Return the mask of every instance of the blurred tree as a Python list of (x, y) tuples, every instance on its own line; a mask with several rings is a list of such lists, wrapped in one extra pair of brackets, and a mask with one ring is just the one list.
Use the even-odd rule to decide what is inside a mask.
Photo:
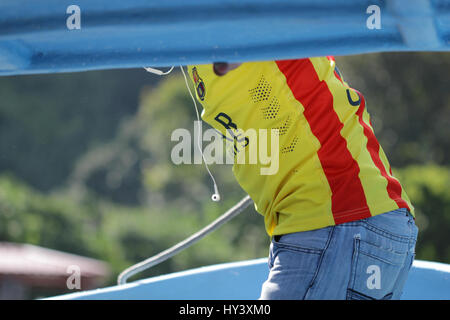
[[(126, 119), (120, 127), (114, 140), (100, 148), (93, 149), (79, 160), (68, 182), (68, 188), (74, 198), (81, 198), (85, 195), (94, 192), (97, 196), (114, 202), (151, 208), (151, 212), (159, 212), (153, 219), (167, 222), (167, 228), (155, 229), (155, 235), (166, 241), (164, 234), (168, 233), (178, 240), (182, 240), (182, 234), (186, 237), (212, 221), (243, 197), (245, 193), (233, 178), (230, 165), (211, 165), (210, 167), (219, 185), (222, 201), (214, 204), (210, 199), (213, 189), (213, 185), (204, 165), (174, 165), (171, 159), (171, 149), (178, 141), (171, 141), (171, 133), (177, 128), (186, 128), (194, 136), (195, 111), (185, 85), (179, 73), (173, 73), (171, 77), (160, 83), (156, 88), (143, 90), (140, 107), (135, 117)], [(205, 255), (190, 251), (190, 255), (180, 254), (181, 258), (199, 266), (198, 261), (213, 261), (212, 257), (221, 252), (231, 253), (231, 248), (236, 248), (233, 254), (234, 259), (256, 257), (267, 254), (269, 239), (265, 233), (262, 217), (251, 207), (237, 219), (216, 233), (219, 238), (223, 231), (227, 240), (216, 247), (210, 237), (208, 243), (214, 247), (214, 254)], [(148, 229), (141, 235), (128, 231), (122, 238), (129, 250), (127, 257), (135, 262), (144, 258), (141, 253), (146, 252), (145, 239), (151, 238), (147, 223), (141, 223)], [(195, 219), (194, 228), (188, 223), (182, 223), (183, 219)], [(134, 187), (130, 188), (128, 181), (134, 181)], [(192, 143), (192, 154), (197, 145)], [(169, 270), (175, 265), (168, 265)], [(209, 126), (203, 125), (204, 130)]]
[(413, 164), (434, 163), (448, 166), (450, 162), (450, 92), (449, 87), (450, 55), (446, 53), (428, 53), (389, 53), (339, 57), (335, 60), (349, 85), (362, 92), (366, 99), (368, 109), (372, 116), (375, 131), (392, 164), (398, 167)]
[(433, 165), (412, 165), (395, 171), (408, 193), (415, 208), (416, 214), (416, 223), (419, 229), (419, 233), (416, 251), (418, 259), (450, 263), (450, 244), (448, 237), (450, 230), (450, 168)]
[(10, 171), (31, 185), (43, 190), (51, 190), (63, 184), (70, 173), (75, 162), (80, 155), (113, 137), (119, 123), (123, 117), (135, 113), (138, 105), (138, 96), (142, 86), (155, 83), (156, 77), (151, 77), (143, 70), (114, 70), (67, 74), (36, 75), (0, 77), (0, 171)]
[[(117, 202), (134, 203), (139, 200), (143, 203), (149, 203), (153, 206), (159, 203), (179, 203), (179, 207), (189, 210), (200, 208), (205, 201), (209, 201), (212, 190), (212, 183), (203, 164), (199, 165), (174, 165), (171, 159), (171, 150), (179, 141), (171, 141), (171, 133), (180, 127), (189, 130), (192, 140), (191, 154), (197, 146), (194, 136), (194, 123), (196, 119), (195, 110), (184, 82), (179, 73), (175, 72), (156, 88), (144, 90), (142, 94), (140, 107), (135, 117), (124, 120), (118, 131), (115, 139), (109, 143), (94, 149), (80, 158), (68, 182), (73, 187), (78, 190), (85, 188), (94, 190), (100, 195)], [(230, 199), (237, 200), (239, 196), (243, 197), (245, 194), (233, 178), (230, 165), (212, 165), (213, 172), (222, 188), (224, 200)], [(210, 127), (206, 124), (203, 124), (203, 131)], [(134, 183), (133, 187), (129, 186), (128, 181)]]

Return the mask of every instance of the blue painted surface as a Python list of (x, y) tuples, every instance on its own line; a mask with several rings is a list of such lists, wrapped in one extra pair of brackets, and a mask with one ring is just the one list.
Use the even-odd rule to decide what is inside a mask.
[[(123, 300), (127, 299), (138, 300), (253, 300), (258, 299), (261, 286), (268, 275), (267, 258), (209, 266), (152, 278), (134, 282), (124, 285), (54, 297), (49, 299), (80, 300)], [(402, 298), (406, 300), (450, 300), (450, 265), (440, 263), (421, 261), (415, 261), (409, 275)]]
[[(450, 0), (271, 0), (173, 0), (169, 1), (153, 0), (41, 0), (37, 1), (21, 0), (1, 0), (0, 5), (0, 75), (78, 71), (97, 69), (131, 68), (147, 66), (166, 66), (217, 61), (248, 61), (282, 59), (324, 55), (343, 55), (385, 51), (449, 51), (450, 27)], [(366, 11), (369, 5), (379, 5), (381, 16), (381, 29), (368, 29), (366, 23), (370, 15)], [(66, 21), (71, 15), (66, 12), (68, 7), (75, 4), (80, 7), (81, 29), (68, 30)]]

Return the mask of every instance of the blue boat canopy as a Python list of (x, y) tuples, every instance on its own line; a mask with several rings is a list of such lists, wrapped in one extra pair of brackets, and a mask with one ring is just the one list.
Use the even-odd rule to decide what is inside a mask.
[(449, 51), (450, 27), (450, 0), (296, 0), (173, 0), (169, 1), (153, 0), (42, 0), (38, 1), (20, 0), (1, 0), (0, 5), (0, 75), (8, 75), (82, 71), (100, 69), (134, 68), (149, 66), (159, 67), (219, 61), (237, 62), (296, 58), (327, 55), (344, 55), (394, 51)]

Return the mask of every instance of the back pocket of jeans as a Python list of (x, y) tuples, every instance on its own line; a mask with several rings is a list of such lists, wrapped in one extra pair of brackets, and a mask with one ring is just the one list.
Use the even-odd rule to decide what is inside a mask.
[(403, 267), (407, 254), (393, 251), (362, 240), (358, 238), (354, 238), (354, 250), (350, 280), (347, 292), (347, 299), (367, 300), (374, 299), (378, 300), (391, 298), (399, 275)]

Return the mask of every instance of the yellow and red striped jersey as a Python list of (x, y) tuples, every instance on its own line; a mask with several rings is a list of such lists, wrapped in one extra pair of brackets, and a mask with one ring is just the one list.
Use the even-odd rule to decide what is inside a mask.
[(203, 105), (202, 119), (226, 136), (227, 132), (225, 124), (232, 125), (245, 131), (249, 129), (278, 129), (279, 147), (279, 168), (275, 175), (261, 175), (261, 164), (233, 164), (233, 172), (238, 182), (254, 201), (256, 210), (264, 216), (266, 231), (270, 236), (321, 228), (365, 218), (400, 208), (408, 208), (413, 214), (413, 208), (402, 186), (393, 175), (387, 158), (375, 136), (362, 94), (348, 86), (339, 73), (331, 56), (304, 59), (245, 63), (223, 76), (215, 75), (212, 64), (189, 66), (188, 70), (195, 86), (197, 97)]

